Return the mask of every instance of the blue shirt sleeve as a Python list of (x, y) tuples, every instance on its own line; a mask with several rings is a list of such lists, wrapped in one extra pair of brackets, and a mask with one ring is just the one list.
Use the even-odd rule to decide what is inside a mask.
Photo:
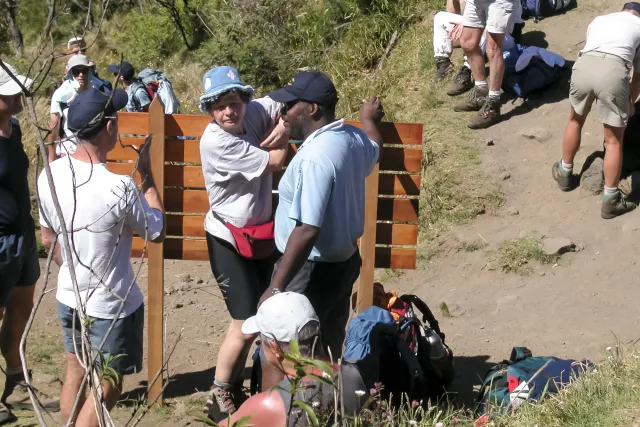
[(295, 186), (293, 193), (293, 199), (288, 215), (293, 220), (319, 228), (321, 227), (324, 219), (324, 215), (333, 189), (334, 177), (333, 173), (321, 165), (312, 161), (304, 160), (300, 162), (296, 175)]

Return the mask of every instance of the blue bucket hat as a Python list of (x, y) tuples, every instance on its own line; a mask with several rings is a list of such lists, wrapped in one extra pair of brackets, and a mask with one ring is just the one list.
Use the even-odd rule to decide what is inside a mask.
[(209, 70), (203, 77), (203, 85), (205, 93), (200, 98), (200, 109), (203, 113), (207, 113), (206, 105), (217, 100), (220, 95), (233, 89), (253, 96), (254, 90), (251, 86), (242, 84), (238, 71), (234, 68), (229, 66), (221, 66)]

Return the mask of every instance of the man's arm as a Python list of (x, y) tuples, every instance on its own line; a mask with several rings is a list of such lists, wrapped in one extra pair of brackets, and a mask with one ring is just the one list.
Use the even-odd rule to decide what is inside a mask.
[(153, 178), (150, 162), (150, 145), (151, 137), (147, 136), (145, 143), (140, 149), (140, 156), (138, 164), (138, 170), (141, 176), (142, 182), (142, 192), (146, 200), (149, 207), (160, 212), (162, 216), (162, 229), (156, 238), (151, 239), (152, 242), (162, 242), (166, 235), (166, 217), (163, 203), (160, 197)]
[(55, 141), (59, 140), (60, 122), (60, 118), (61, 116), (57, 113), (50, 113), (50, 119), (49, 126), (50, 132), (48, 137), (48, 141), (50, 144), (48, 148), (49, 162), (55, 161), (57, 157)]
[(283, 255), (279, 266), (272, 279), (271, 287), (283, 291), (286, 287), (300, 270), (308, 258), (320, 232), (320, 228), (311, 225), (298, 222), (296, 226), (290, 235)]
[[(41, 228), (41, 239), (44, 247), (49, 251), (55, 239), (55, 236), (52, 230), (45, 226), (41, 225), (40, 230)], [(54, 249), (53, 260), (59, 267), (62, 263), (61, 250), (58, 242)]]

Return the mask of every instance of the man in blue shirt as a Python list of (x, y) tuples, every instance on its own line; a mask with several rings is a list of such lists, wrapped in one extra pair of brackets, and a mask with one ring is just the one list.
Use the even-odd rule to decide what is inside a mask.
[(361, 261), (356, 241), (364, 232), (365, 179), (372, 171), (378, 160), (382, 138), (377, 126), (384, 113), (377, 97), (362, 103), (360, 115), (364, 131), (335, 118), (335, 109), (338, 99), (335, 87), (327, 76), (319, 72), (300, 72), (291, 83), (269, 95), (274, 100), (285, 104), (282, 119), (289, 127), (291, 138), (304, 141), (286, 170), (279, 184), (279, 200), (275, 220), (275, 237), (278, 250), (283, 254), (274, 269), (271, 286), (264, 294), (260, 302), (275, 294), (285, 290), (303, 293), (310, 300), (320, 319), (323, 346), (330, 348), (334, 358), (341, 355), (349, 309), (352, 287), (359, 275)]

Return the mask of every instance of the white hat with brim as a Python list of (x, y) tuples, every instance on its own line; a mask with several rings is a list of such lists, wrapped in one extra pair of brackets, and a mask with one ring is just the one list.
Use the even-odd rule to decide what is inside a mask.
[(306, 296), (293, 292), (281, 292), (269, 298), (259, 307), (256, 315), (249, 318), (244, 322), (241, 329), (243, 334), (250, 335), (260, 333), (279, 342), (287, 343), (297, 338), (298, 334), (302, 328), (311, 322), (315, 322), (319, 324), (319, 320), (314, 309)]
[[(2, 68), (0, 68), (0, 95), (9, 96), (20, 94), (23, 90), (21, 86)], [(10, 65), (6, 63), (5, 64), (12, 74), (21, 82), (23, 86), (29, 89), (33, 83), (33, 80), (19, 74), (18, 75), (17, 71)]]
[(82, 66), (94, 69), (96, 65), (92, 63), (86, 56), (81, 54), (77, 54), (72, 56), (67, 63), (67, 78), (73, 78), (72, 69), (78, 66)]

